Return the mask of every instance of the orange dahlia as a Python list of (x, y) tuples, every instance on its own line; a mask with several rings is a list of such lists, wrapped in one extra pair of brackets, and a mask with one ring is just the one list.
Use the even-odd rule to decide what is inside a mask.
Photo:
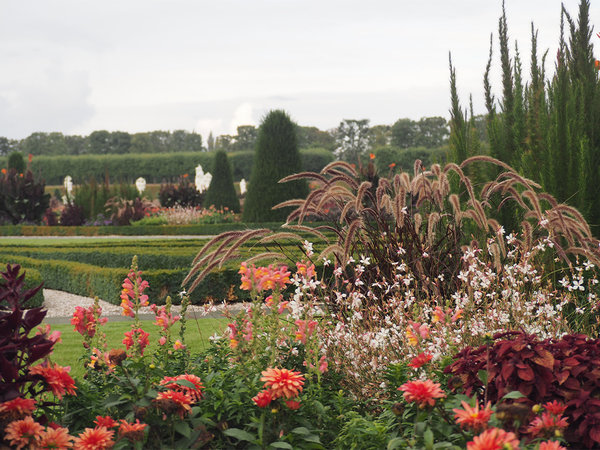
[(177, 412), (182, 419), (185, 414), (191, 410), (192, 398), (187, 394), (179, 391), (169, 390), (164, 392), (160, 392), (157, 396), (156, 400), (154, 401), (157, 407), (165, 413), (173, 413)]
[(418, 355), (412, 359), (408, 366), (417, 369), (428, 363), (432, 359), (433, 355), (427, 352), (423, 352)]
[(485, 431), (479, 435), (474, 437), (473, 441), (467, 442), (467, 450), (517, 450), (519, 447), (519, 441), (514, 433), (505, 431), (497, 428), (492, 428)]
[(60, 427), (55, 428), (49, 427), (41, 435), (40, 440), (38, 444), (38, 449), (64, 449), (72, 447), (72, 443), (73, 437), (68, 434), (69, 429)]
[(0, 417), (6, 417), (16, 419), (22, 418), (26, 416), (31, 414), (34, 410), (36, 401), (33, 399), (25, 399), (21, 397), (16, 397), (15, 399), (0, 403)]
[(39, 423), (35, 422), (31, 416), (28, 416), (23, 419), (11, 422), (5, 429), (5, 435), (4, 439), (7, 441), (17, 449), (35, 447), (36, 442), (39, 442), (43, 428)]
[[(189, 395), (193, 402), (198, 402), (202, 397), (202, 390), (204, 387), (199, 377), (192, 374), (184, 374), (174, 377), (164, 377), (159, 384), (166, 387), (167, 389), (179, 391)], [(182, 381), (187, 382), (186, 384), (177, 383)], [(193, 386), (186, 385), (188, 382)]]
[(272, 400), (272, 397), (270, 391), (266, 390), (264, 390), (260, 392), (254, 397), (252, 399), (258, 407), (263, 408), (264, 408), (269, 405)]
[(276, 368), (269, 368), (262, 372), (261, 381), (264, 381), (264, 387), (268, 389), (272, 395), (273, 399), (282, 398), (290, 399), (298, 396), (299, 392), (303, 392), (304, 376), (299, 372)]
[(541, 417), (536, 417), (530, 424), (527, 430), (532, 436), (536, 437), (539, 435), (547, 437), (553, 436), (555, 432), (563, 429), (568, 426), (568, 422), (566, 418), (552, 414), (548, 412), (544, 412)]
[(435, 404), (435, 399), (447, 397), (446, 395), (440, 388), (440, 384), (432, 382), (431, 380), (424, 380), (426, 381), (416, 380), (418, 381), (407, 382), (397, 389), (404, 392), (403, 396), (407, 402), (416, 402), (420, 408), (424, 408), (428, 405), (433, 407)]
[(73, 378), (69, 375), (70, 367), (63, 367), (55, 364), (53, 368), (52, 364), (46, 365), (46, 363), (35, 366), (30, 369), (30, 374), (41, 376), (49, 387), (54, 395), (60, 399), (67, 393), (74, 396), (76, 387)]
[(539, 446), (539, 450), (567, 450), (566, 448), (561, 445), (558, 441), (543, 441), (545, 442), (541, 442)]
[(491, 402), (488, 402), (485, 408), (481, 409), (478, 403), (474, 408), (464, 401), (460, 403), (464, 409), (453, 408), (455, 415), (456, 423), (460, 424), (462, 428), (468, 428), (476, 432), (480, 431), (486, 428), (489, 420), (493, 412), (491, 409)]
[(103, 416), (97, 415), (94, 421), (94, 423), (99, 427), (104, 427), (108, 429), (118, 426), (118, 422), (114, 420), (111, 416)]
[(130, 423), (122, 419), (120, 419), (121, 424), (119, 428), (119, 435), (131, 441), (139, 441), (143, 440), (144, 436), (144, 431), (147, 425), (139, 422), (137, 418), (135, 423)]
[(79, 436), (74, 439), (74, 449), (79, 450), (102, 450), (111, 448), (115, 443), (113, 440), (114, 432), (113, 430), (109, 430), (105, 427), (100, 426), (95, 428), (86, 428)]

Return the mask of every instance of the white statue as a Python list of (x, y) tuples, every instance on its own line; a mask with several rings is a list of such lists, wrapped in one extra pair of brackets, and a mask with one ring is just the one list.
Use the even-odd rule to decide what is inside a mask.
[(239, 184), (240, 188), (240, 194), (244, 196), (247, 190), (247, 183), (245, 179), (243, 177)]
[(195, 170), (196, 174), (195, 177), (195, 181), (196, 189), (200, 192), (204, 192), (209, 186), (213, 176), (209, 173), (204, 173), (201, 165), (198, 165)]
[(135, 181), (135, 185), (140, 195), (142, 194), (146, 187), (146, 180), (142, 177), (140, 177)]
[(73, 184), (72, 177), (67, 175), (64, 179), (64, 180), (63, 184), (66, 190), (67, 194), (67, 196), (71, 196), (73, 189)]

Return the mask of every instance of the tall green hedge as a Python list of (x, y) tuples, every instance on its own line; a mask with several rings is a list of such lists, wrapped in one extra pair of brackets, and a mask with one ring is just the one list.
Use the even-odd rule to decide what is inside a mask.
[(211, 181), (204, 200), (204, 207), (215, 206), (217, 209), (226, 208), (238, 214), (240, 210), (240, 204), (233, 182), (232, 174), (227, 155), (224, 151), (217, 151), (215, 155), (214, 168)]
[[(111, 182), (126, 181), (132, 183), (139, 177), (145, 178), (148, 183), (160, 183), (164, 181), (174, 181), (185, 172), (194, 177), (195, 168), (199, 163), (204, 170), (212, 173), (214, 153), (204, 152), (185, 152), (181, 153), (155, 154), (91, 155), (69, 156), (38, 156), (31, 162), (31, 168), (34, 173), (41, 175), (47, 185), (62, 185), (65, 176), (71, 175), (75, 183), (79, 184), (93, 177), (97, 180), (104, 180), (107, 174)], [(254, 153), (250, 151), (228, 153), (234, 180), (250, 179)], [(305, 170), (318, 171), (334, 159), (332, 153), (324, 149), (308, 149), (301, 151), (301, 160)], [(0, 157), (0, 167), (6, 167), (7, 157)]]

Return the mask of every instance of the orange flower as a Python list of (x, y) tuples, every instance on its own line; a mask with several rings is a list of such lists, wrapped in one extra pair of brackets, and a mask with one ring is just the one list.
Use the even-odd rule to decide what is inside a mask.
[(374, 153), (370, 153), (369, 156), (371, 160), (375, 159), (375, 157), (376, 157)]
[(288, 400), (285, 402), (288, 408), (292, 410), (296, 410), (300, 408), (301, 404), (299, 401), (292, 400)]
[(596, 69), (600, 70), (600, 62), (599, 60), (595, 60), (595, 65)]
[(559, 431), (568, 426), (568, 422), (567, 419), (559, 415), (555, 415), (549, 412), (544, 412), (541, 417), (536, 417), (530, 424), (527, 430), (532, 436), (536, 437), (539, 435), (546, 437), (550, 437), (554, 435), (555, 431)]
[(403, 396), (407, 402), (416, 402), (420, 408), (424, 408), (428, 405), (434, 407), (436, 398), (443, 398), (447, 396), (440, 388), (440, 384), (432, 382), (431, 380), (424, 380), (426, 381), (416, 380), (418, 381), (407, 382), (397, 389), (404, 392)]
[(6, 174), (7, 172), (8, 171), (4, 168), (2, 168), (1, 171), (2, 174)]
[(519, 448), (519, 441), (514, 433), (505, 431), (497, 428), (492, 428), (485, 431), (478, 436), (474, 437), (473, 441), (467, 442), (467, 450), (497, 450), (510, 449), (515, 450)]
[(118, 426), (118, 422), (113, 419), (112, 417), (108, 416), (101, 416), (97, 415), (95, 420), (94, 423), (99, 427), (104, 427), (108, 429)]
[(144, 431), (147, 425), (139, 422), (137, 418), (135, 423), (130, 423), (123, 419), (120, 419), (121, 424), (119, 428), (119, 435), (126, 438), (131, 441), (139, 441), (143, 440), (144, 436)]
[(565, 405), (561, 403), (556, 400), (552, 401), (554, 402), (548, 402), (543, 405), (544, 408), (550, 413), (558, 416), (563, 414), (566, 409), (566, 405)]
[(427, 363), (431, 360), (433, 356), (429, 353), (420, 353), (420, 354), (413, 358), (409, 364), (407, 365), (416, 369), (417, 369), (421, 367)]
[(468, 428), (476, 432), (486, 429), (489, 420), (493, 412), (491, 409), (491, 404), (489, 401), (484, 409), (480, 409), (479, 403), (474, 408), (464, 401), (460, 403), (464, 409), (461, 409), (456, 408), (452, 410), (455, 414), (456, 423), (460, 424), (464, 428)]
[[(192, 374), (184, 374), (174, 377), (164, 377), (159, 384), (166, 387), (167, 389), (179, 391), (189, 395), (193, 402), (198, 402), (202, 397), (202, 390), (204, 387), (199, 377)], [(177, 383), (179, 381), (185, 381), (194, 385), (192, 387)]]
[(42, 376), (50, 388), (52, 392), (58, 399), (62, 399), (63, 395), (67, 393), (71, 395), (75, 395), (75, 383), (72, 377), (69, 375), (70, 367), (63, 367), (56, 364), (52, 368), (52, 364), (48, 365), (45, 363), (33, 367), (30, 371), (30, 374)]
[(256, 404), (259, 408), (264, 408), (269, 405), (272, 400), (272, 398), (271, 394), (269, 390), (264, 390), (260, 392), (254, 397), (252, 399)]
[(35, 447), (35, 445), (40, 439), (43, 428), (41, 425), (34, 421), (31, 416), (28, 416), (23, 419), (11, 422), (5, 429), (5, 435), (4, 439), (7, 441), (17, 449)]
[(396, 165), (396, 163), (391, 163), (387, 166), (391, 169), (393, 169)]
[(300, 372), (291, 371), (287, 369), (269, 368), (262, 372), (261, 381), (264, 381), (264, 387), (270, 390), (273, 399), (282, 398), (290, 399), (298, 396), (299, 392), (303, 391), (304, 378)]
[(171, 390), (163, 392), (160, 392), (157, 396), (155, 403), (163, 412), (168, 413), (177, 412), (182, 419), (187, 412), (191, 411), (192, 398), (187, 394), (182, 392)]
[(12, 419), (19, 419), (31, 414), (34, 410), (36, 401), (33, 399), (26, 399), (19, 397), (15, 398), (15, 399), (1, 403), (0, 406), (0, 417), (8, 417)]
[(63, 449), (72, 447), (72, 443), (73, 437), (68, 434), (69, 429), (60, 427), (55, 428), (48, 427), (41, 435), (39, 443), (37, 448), (42, 449)]
[(79, 436), (74, 439), (74, 448), (78, 450), (102, 450), (111, 448), (115, 443), (112, 439), (114, 435), (114, 430), (109, 430), (105, 427), (97, 427), (95, 428), (86, 428)]
[(186, 173), (184, 175), (183, 173), (183, 178), (188, 178), (189, 175)]
[(545, 442), (541, 442), (539, 446), (539, 450), (567, 450), (565, 447), (561, 446), (559, 442), (557, 441), (543, 441)]

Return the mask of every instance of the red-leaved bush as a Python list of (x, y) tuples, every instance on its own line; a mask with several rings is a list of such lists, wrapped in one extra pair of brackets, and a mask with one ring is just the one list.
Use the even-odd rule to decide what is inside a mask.
[[(557, 400), (567, 405), (565, 415), (568, 419), (569, 425), (565, 432), (565, 439), (576, 448), (596, 448), (600, 446), (600, 339), (590, 339), (584, 335), (566, 335), (559, 339), (550, 339), (539, 341), (536, 336), (520, 332), (508, 332), (495, 335), (493, 343), (484, 345), (477, 348), (466, 347), (454, 357), (456, 361), (445, 368), (445, 372), (450, 374), (449, 385), (455, 390), (461, 390), (467, 395), (476, 395), (496, 403), (511, 391), (520, 391), (526, 397), (515, 400), (528, 406)], [(487, 385), (485, 389), (479, 375), (479, 371), (487, 371)]]

